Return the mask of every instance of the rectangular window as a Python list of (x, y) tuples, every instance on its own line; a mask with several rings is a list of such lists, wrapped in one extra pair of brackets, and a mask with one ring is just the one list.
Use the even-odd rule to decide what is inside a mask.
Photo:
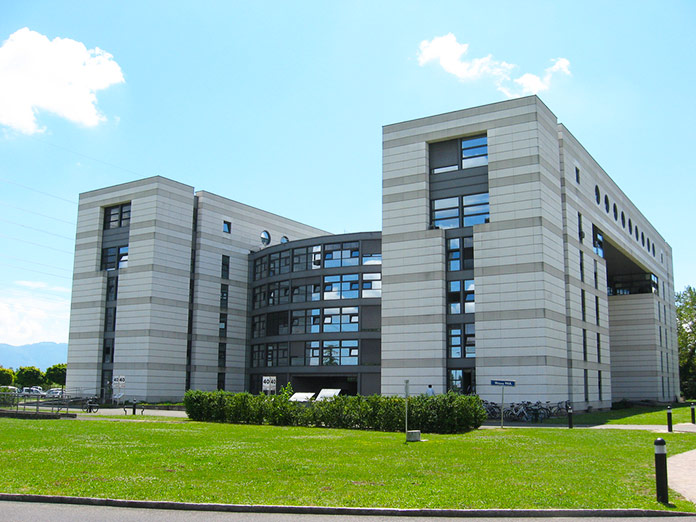
[(462, 200), (463, 212), (463, 226), (466, 227), (489, 222), (489, 193), (482, 193), (468, 196), (463, 196)]
[(461, 253), (460, 249), (461, 241), (459, 238), (448, 239), (447, 246), (447, 271), (457, 271), (461, 270)]
[(382, 265), (382, 253), (373, 253), (371, 254), (362, 254), (362, 265)]
[(463, 169), (481, 166), (488, 165), (487, 144), (487, 136), (477, 136), (479, 137), (463, 138), (461, 141), (461, 168)]
[(217, 376), (217, 389), (220, 390), (224, 391), (225, 389), (225, 373), (223, 372), (219, 372)]
[(298, 248), (293, 250), (292, 263), (292, 271), (295, 272), (306, 271), (308, 268), (308, 250), (305, 246), (305, 248)]
[(362, 298), (377, 298), (381, 297), (382, 282), (381, 279), (381, 273), (364, 273), (362, 276)]
[(254, 280), (259, 280), (268, 277), (268, 256), (263, 256), (254, 260)]
[(471, 323), (462, 326), (450, 327), (448, 330), (448, 356), (451, 358), (473, 358), (476, 356), (475, 345), (475, 325)]
[(268, 272), (268, 276), (271, 277), (280, 273), (280, 253), (274, 253), (269, 255)]
[(307, 310), (292, 310), (291, 313), (291, 334), (302, 334), (306, 333), (307, 325), (307, 318), (306, 316)]
[(231, 233), (231, 222), (227, 221), (223, 221), (223, 225), (222, 230), (224, 233)]
[(227, 335), (227, 314), (223, 313), (222, 312), (219, 316), (219, 337), (226, 337)]
[(280, 252), (280, 274), (288, 274), (291, 270), (291, 251), (287, 250)]
[(595, 253), (600, 257), (604, 258), (603, 238), (603, 234), (600, 229), (593, 225), (593, 249)]
[(336, 332), (354, 332), (359, 330), (359, 307), (344, 307), (342, 308), (328, 308), (324, 309), (323, 320), (323, 330), (325, 333)]
[(226, 255), (222, 255), (221, 270), (221, 278), (226, 279), (230, 278), (229, 277), (230, 259), (230, 257)]
[(598, 370), (598, 398), (601, 402), (603, 400), (602, 385), (602, 372)]
[(108, 338), (103, 340), (103, 348), (102, 359), (103, 363), (107, 364), (109, 363), (113, 363), (114, 359), (114, 338)]
[(104, 332), (114, 332), (116, 323), (116, 307), (109, 307), (105, 309), (105, 323)]
[(583, 328), (582, 333), (582, 341), (583, 357), (583, 361), (587, 361), (588, 354), (587, 345), (587, 330)]
[(252, 338), (265, 337), (266, 333), (266, 315), (260, 315), (252, 317)]
[(599, 327), (600, 323), (600, 316), (599, 297), (595, 295), (595, 307), (596, 323)]
[(324, 248), (324, 267), (327, 268), (351, 266), (357, 266), (360, 261), (360, 257), (359, 242), (351, 242), (347, 243), (327, 244)]
[(598, 290), (598, 283), (599, 285), (598, 278), (598, 265), (597, 260), (593, 260), (593, 264), (594, 270), (593, 275), (594, 273), (594, 288)]
[(578, 233), (579, 241), (582, 245), (583, 242), (584, 236), (585, 235), (583, 230), (582, 221), (582, 215), (579, 211), (577, 215), (578, 221)]
[(322, 341), (322, 351), (321, 364), (324, 366), (353, 366), (358, 365), (359, 361), (358, 340), (330, 340), (328, 341)]
[(460, 198), (455, 197), (432, 201), (432, 222), (434, 226), (445, 229), (461, 227), (460, 220)]
[(586, 320), (586, 307), (585, 290), (581, 290), (581, 317), (583, 322), (587, 321)]
[(221, 285), (220, 296), (220, 308), (223, 309), (227, 309), (228, 307), (228, 299), (229, 287), (226, 283)]
[(459, 314), (464, 313), (466, 314), (475, 313), (475, 285), (474, 280), (466, 280), (462, 281), (449, 281), (446, 300), (449, 314)]
[(252, 303), (253, 309), (257, 309), (265, 307), (268, 305), (267, 298), (267, 289), (266, 285), (261, 285), (254, 288), (253, 291)]
[(589, 400), (588, 378), (588, 370), (584, 368), (584, 377), (583, 381), (584, 385), (584, 398), (585, 402), (588, 402)]
[(101, 269), (108, 271), (127, 267), (128, 261), (128, 245), (123, 246), (102, 248), (102, 254)]
[(309, 341), (305, 343), (305, 366), (320, 366), (320, 341)]
[(488, 193), (481, 193), (466, 196), (445, 198), (432, 201), (432, 224), (437, 227), (445, 229), (467, 227), (489, 222), (490, 212)]
[(131, 203), (125, 203), (123, 204), (104, 208), (104, 230), (126, 227), (130, 225)]
[(358, 274), (343, 274), (345, 275), (327, 276), (324, 277), (324, 292), (323, 299), (325, 300), (344, 299), (353, 299), (359, 297), (359, 279)]
[(584, 255), (582, 251), (579, 252), (580, 266), (580, 281), (584, 283)]
[(580, 169), (577, 167), (575, 167), (575, 173), (576, 183), (580, 183)]
[(106, 301), (114, 301), (117, 299), (118, 277), (107, 277)]
[(223, 368), (227, 367), (226, 366), (226, 358), (227, 352), (226, 350), (227, 344), (223, 342), (222, 342), (218, 344), (218, 367)]
[(597, 362), (601, 364), (601, 334), (596, 332), (597, 355)]
[(282, 311), (280, 312), (274, 312), (267, 314), (267, 336), (284, 335), (288, 334), (289, 326), (288, 311)]

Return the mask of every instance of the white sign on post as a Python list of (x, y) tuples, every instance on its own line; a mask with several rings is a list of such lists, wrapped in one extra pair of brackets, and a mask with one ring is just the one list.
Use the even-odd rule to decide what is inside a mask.
[(124, 388), (125, 386), (126, 380), (125, 376), (114, 376), (112, 380), (112, 387), (115, 388)]
[(276, 392), (276, 376), (262, 376), (262, 391), (267, 392)]

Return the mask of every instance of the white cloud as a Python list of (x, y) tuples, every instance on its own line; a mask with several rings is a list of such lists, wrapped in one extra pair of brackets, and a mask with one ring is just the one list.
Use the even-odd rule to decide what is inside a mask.
[(62, 298), (48, 298), (25, 291), (20, 291), (0, 296), (0, 343), (19, 345), (51, 341), (61, 343), (67, 342), (69, 326), (70, 300)]
[[(465, 43), (459, 44), (454, 35), (450, 33), (444, 36), (422, 41), (419, 47), (418, 61), (421, 66), (437, 60), (443, 69), (463, 81), (472, 81), (488, 77), (493, 79), (497, 89), (510, 99), (524, 95), (537, 94), (550, 88), (552, 76), (557, 73), (570, 74), (570, 61), (564, 58), (553, 59), (553, 65), (546, 69), (543, 78), (531, 73), (525, 73), (513, 80), (511, 76), (512, 72), (518, 66), (502, 61), (494, 60), (492, 55), (466, 60), (462, 58), (468, 51), (469, 45)], [(511, 82), (517, 85), (510, 86)]]
[(105, 119), (96, 106), (96, 92), (112, 85), (125, 82), (121, 69), (110, 54), (98, 48), (88, 49), (80, 42), (66, 38), (49, 39), (40, 33), (24, 28), (12, 34), (0, 48), (0, 123), (25, 134), (31, 134), (44, 131), (38, 125), (36, 119), (37, 112), (44, 110), (85, 126), (94, 126)]
[(56, 286), (52, 286), (42, 281), (15, 281), (16, 285), (28, 288), (35, 289), (42, 289), (55, 292), (59, 292), (63, 293), (72, 291), (69, 288)]

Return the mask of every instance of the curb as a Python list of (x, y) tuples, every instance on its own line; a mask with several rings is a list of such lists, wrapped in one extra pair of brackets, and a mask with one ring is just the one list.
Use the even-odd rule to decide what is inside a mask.
[(0, 501), (11, 501), (98, 506), (130, 508), (249, 513), (274, 513), (322, 515), (385, 516), (420, 517), (484, 518), (501, 517), (611, 517), (659, 517), (692, 516), (695, 513), (638, 509), (500, 509), (416, 509), (301, 506), (217, 504), (213, 503), (183, 503), (168, 501), (148, 501), (99, 498), (0, 493)]

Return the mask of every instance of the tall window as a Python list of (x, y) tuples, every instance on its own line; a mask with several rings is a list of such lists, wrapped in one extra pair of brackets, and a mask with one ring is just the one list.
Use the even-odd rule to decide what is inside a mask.
[(220, 308), (223, 309), (227, 309), (228, 307), (228, 303), (229, 285), (225, 284), (221, 284), (220, 295)]
[(221, 278), (227, 279), (229, 278), (230, 258), (228, 255), (222, 255), (221, 270)]
[(131, 202), (104, 208), (104, 230), (125, 227), (129, 226), (131, 211)]
[(464, 269), (473, 269), (474, 265), (473, 237), (464, 237), (462, 238), (452, 238), (447, 241), (447, 271), (458, 271)]
[(474, 280), (465, 280), (463, 281), (448, 281), (447, 302), (448, 314), (475, 313), (475, 285)]
[(449, 327), (448, 332), (448, 358), (472, 358), (476, 356), (475, 345), (475, 325), (472, 323), (461, 326)]
[(488, 165), (487, 146), (487, 136), (480, 136), (478, 137), (466, 138), (461, 140), (461, 168), (464, 169), (479, 166)]

